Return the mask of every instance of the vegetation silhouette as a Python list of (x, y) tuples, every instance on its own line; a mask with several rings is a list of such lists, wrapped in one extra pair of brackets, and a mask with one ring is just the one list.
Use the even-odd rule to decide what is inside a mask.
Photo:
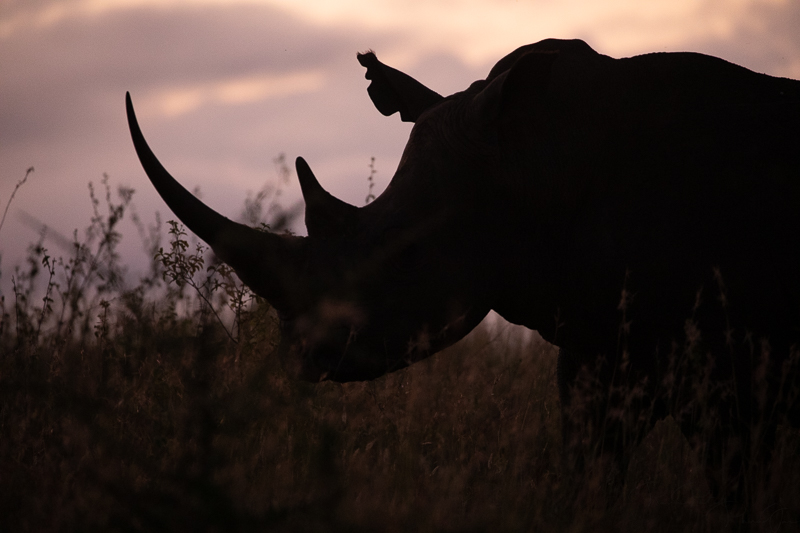
[[(40, 241), (31, 246), (25, 267), (14, 269), (14, 300), (3, 298), (0, 349), (0, 529), (10, 531), (93, 530), (116, 531), (208, 530), (275, 531), (476, 531), (565, 530), (704, 531), (741, 526), (742, 514), (724, 507), (711, 494), (698, 459), (671, 418), (659, 423), (633, 454), (622, 496), (609, 505), (607, 481), (589, 458), (587, 483), (578, 486), (563, 468), (555, 348), (538, 339), (484, 326), (436, 357), (371, 382), (307, 384), (288, 377), (276, 358), (279, 330), (276, 314), (261, 298), (240, 297), (241, 282), (217, 268), (195, 268), (207, 250), (191, 247), (181, 226), (171, 223), (166, 247), (161, 247), (160, 223), (141, 228), (152, 267), (138, 285), (126, 288), (121, 276), (111, 284), (95, 265), (105, 261), (105, 272), (121, 272), (115, 232), (130, 210), (132, 195), (125, 187), (114, 201), (106, 178), (104, 199), (92, 195), (95, 211), (84, 239), (76, 239), (69, 258), (53, 258)], [(799, 518), (800, 434), (781, 426), (770, 476), (762, 478), (750, 524), (752, 531), (790, 530)]]

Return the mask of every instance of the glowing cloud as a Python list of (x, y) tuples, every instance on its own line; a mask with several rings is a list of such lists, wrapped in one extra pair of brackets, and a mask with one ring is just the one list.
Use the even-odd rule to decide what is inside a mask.
[(175, 117), (195, 110), (205, 105), (238, 105), (321, 90), (324, 84), (324, 75), (319, 71), (308, 71), (281, 75), (266, 75), (202, 84), (189, 87), (173, 88), (159, 92), (146, 100), (145, 107), (167, 117)]

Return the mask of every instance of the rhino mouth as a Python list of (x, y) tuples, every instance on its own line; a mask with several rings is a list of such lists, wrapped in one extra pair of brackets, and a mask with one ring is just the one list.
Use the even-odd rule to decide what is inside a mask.
[(390, 367), (385, 360), (377, 357), (375, 347), (360, 337), (357, 328), (343, 324), (326, 330), (324, 336), (316, 335), (303, 336), (297, 333), (304, 328), (298, 326), (302, 319), (281, 320), (281, 344), (279, 348), (280, 359), (285, 371), (293, 378), (309, 382), (333, 381), (338, 382), (366, 381), (375, 379), (395, 369)]

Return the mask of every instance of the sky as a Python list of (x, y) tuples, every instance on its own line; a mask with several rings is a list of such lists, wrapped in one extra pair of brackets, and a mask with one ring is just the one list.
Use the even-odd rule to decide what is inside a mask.
[[(153, 190), (135, 156), (125, 119), (124, 94), (130, 90), (145, 137), (166, 168), (190, 190), (198, 187), (205, 202), (232, 219), (240, 216), (245, 198), (268, 184), (281, 182), (273, 159), (284, 153), (289, 163), (302, 154), (329, 192), (355, 205), (364, 205), (373, 157), (377, 193), (389, 183), (411, 128), (396, 116), (382, 117), (368, 99), (364, 70), (356, 61), (356, 52), (373, 49), (382, 61), (408, 73), (441, 94), (451, 94), (486, 76), (495, 62), (519, 46), (548, 38), (583, 38), (598, 52), (618, 58), (658, 51), (696, 51), (718, 56), (759, 72), (800, 79), (800, 2), (793, 0), (199, 0), (0, 0), (0, 211), (29, 167), (36, 168), (14, 199), (0, 233), (0, 291), (7, 295), (14, 264), (21, 263), (27, 245), (37, 239), (39, 229), (32, 218), (67, 238), (88, 225), (92, 213), (87, 186), (108, 174), (112, 187), (123, 185), (135, 188), (134, 207), (144, 222), (151, 223), (157, 210), (165, 220), (173, 216)], [(127, 222), (121, 251), (134, 279), (147, 260), (136, 230)], [(295, 178), (282, 186), (281, 202), (288, 206), (301, 198)], [(69, 255), (53, 238), (45, 242), (53, 255)]]

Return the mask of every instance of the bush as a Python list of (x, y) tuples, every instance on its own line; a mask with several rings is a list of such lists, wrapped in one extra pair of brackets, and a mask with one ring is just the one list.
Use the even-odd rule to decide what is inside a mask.
[[(69, 258), (54, 259), (42, 240), (31, 246), (25, 268), (14, 270), (13, 301), (3, 299), (0, 352), (0, 531), (96, 530), (421, 531), (708, 530), (736, 527), (743, 517), (720, 506), (711, 496), (699, 463), (672, 419), (661, 421), (634, 452), (622, 497), (610, 502), (604, 496), (604, 479), (592, 478), (579, 491), (561, 469), (560, 409), (555, 388), (555, 349), (534, 336), (517, 344), (501, 337), (510, 330), (483, 325), (458, 344), (431, 358), (372, 382), (307, 384), (288, 380), (274, 357), (279, 334), (274, 310), (243, 287), (227, 267), (209, 262), (202, 244), (192, 250), (182, 226), (169, 222), (169, 246), (161, 248), (158, 226), (143, 231), (153, 261), (148, 276), (129, 289), (116, 250), (119, 240), (118, 225), (130, 207), (132, 190), (120, 189), (116, 205), (104, 178), (106, 212), (91, 189), (94, 215), (82, 241), (75, 232)], [(770, 481), (748, 525), (754, 530), (791, 530), (798, 518), (798, 432), (782, 430)]]

